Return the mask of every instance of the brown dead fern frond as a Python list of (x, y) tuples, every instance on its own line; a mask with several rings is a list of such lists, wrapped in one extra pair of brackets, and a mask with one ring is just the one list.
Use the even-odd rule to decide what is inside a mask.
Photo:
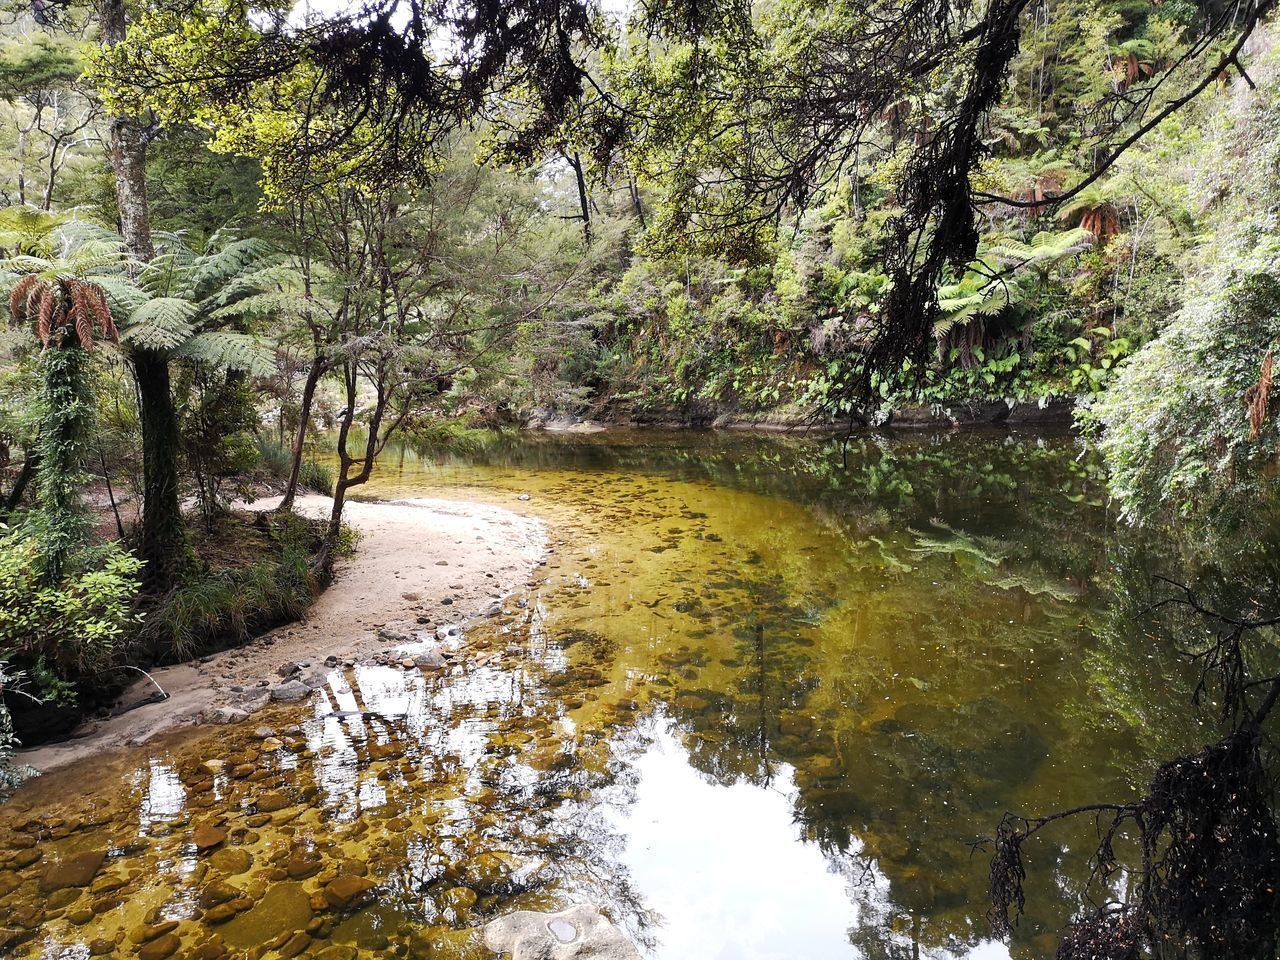
[(1250, 423), (1250, 441), (1257, 439), (1265, 425), (1269, 410), (1271, 391), (1274, 379), (1274, 361), (1273, 350), (1269, 349), (1263, 358), (1259, 380), (1245, 392), (1244, 399), (1248, 411)]
[(92, 282), (71, 278), (46, 279), (32, 275), (20, 279), (11, 293), (9, 303), (11, 321), (15, 324), (30, 323), (42, 346), (49, 347), (61, 332), (73, 334), (82, 348), (88, 351), (93, 349), (96, 330), (101, 338), (118, 343), (119, 335), (102, 288)]

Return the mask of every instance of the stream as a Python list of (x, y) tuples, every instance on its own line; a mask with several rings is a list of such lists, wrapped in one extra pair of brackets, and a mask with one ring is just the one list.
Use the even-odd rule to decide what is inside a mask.
[(468, 625), (461, 665), (438, 673), (369, 664), (331, 671), (328, 685), (303, 706), (266, 709), (241, 725), (188, 731), (29, 782), (0, 813), (0, 950), (21, 958), (171, 957), (484, 958), (478, 929), (504, 912), (595, 902), (654, 960), (794, 960), (1049, 957), (1087, 879), (1088, 825), (1052, 832), (1028, 846), (1028, 907), (1010, 945), (992, 938), (986, 917), (987, 853), (973, 847), (1007, 812), (1036, 813), (1136, 792), (1163, 757), (1208, 738), (1183, 711), (1192, 679), (1176, 651), (1116, 618), (1115, 582), (1133, 555), (1104, 502), (1104, 478), (1076, 437), (988, 431), (829, 440), (683, 432), (508, 437), (460, 454), (389, 448), (361, 498), (394, 500), (417, 496), (484, 500), (547, 519), (555, 546), (526, 589), (506, 599), (502, 614)]

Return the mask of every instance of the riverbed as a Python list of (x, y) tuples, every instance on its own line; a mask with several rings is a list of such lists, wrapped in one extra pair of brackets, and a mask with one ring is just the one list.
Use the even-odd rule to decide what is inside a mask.
[[(1009, 811), (1032, 813), (1134, 792), (1158, 760), (1197, 736), (1172, 720), (1187, 677), (1175, 651), (1117, 624), (1112, 612), (1124, 537), (1106, 508), (1102, 475), (1074, 436), (988, 432), (827, 440), (689, 433), (509, 437), (460, 455), (391, 448), (361, 497), (388, 501), (433, 498), (501, 506), (545, 522), (553, 547), (531, 578), (453, 640), (449, 667), (440, 670), (365, 662), (330, 669), (323, 687), (302, 704), (265, 710), (236, 726), (181, 731), (32, 780), (0, 814), (0, 922), (15, 957), (322, 957), (488, 957), (476, 933), (486, 920), (510, 911), (596, 902), (655, 960), (1048, 956), (1087, 875), (1083, 834), (1058, 833), (1029, 849), (1030, 903), (1011, 945), (992, 939), (986, 919), (986, 857), (976, 843)], [(433, 646), (442, 623), (428, 622), (406, 657)]]

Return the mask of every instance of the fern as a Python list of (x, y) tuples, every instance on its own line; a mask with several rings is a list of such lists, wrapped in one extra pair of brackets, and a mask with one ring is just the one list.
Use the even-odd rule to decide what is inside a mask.
[(124, 338), (136, 346), (157, 350), (173, 350), (196, 333), (192, 323), (197, 307), (188, 301), (174, 297), (155, 297), (144, 302), (131, 314), (124, 330)]
[(232, 320), (242, 318), (269, 318), (281, 316), (304, 316), (318, 306), (316, 302), (300, 295), (287, 293), (262, 293), (244, 297), (210, 312), (209, 318), (216, 320)]
[(210, 331), (195, 334), (187, 339), (172, 351), (172, 356), (223, 368), (240, 370), (255, 376), (265, 376), (274, 370), (273, 354), (270, 343), (252, 335), (226, 331)]

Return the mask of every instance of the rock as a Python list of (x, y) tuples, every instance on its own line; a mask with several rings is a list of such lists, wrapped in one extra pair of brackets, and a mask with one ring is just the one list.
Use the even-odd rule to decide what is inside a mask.
[(300, 664), (291, 661), (284, 663), (278, 668), (277, 673), (280, 677), (287, 679), (300, 672), (302, 668)]
[(42, 858), (43, 852), (37, 848), (32, 847), (16, 851), (11, 857), (9, 865), (12, 869), (19, 870), (31, 865)]
[(171, 920), (152, 924), (145, 925), (134, 930), (130, 935), (130, 940), (135, 944), (142, 944), (147, 943), (161, 936), (172, 932), (177, 929), (179, 925), (178, 921)]
[(216, 774), (221, 772), (226, 767), (226, 761), (221, 759), (211, 759), (204, 762), (203, 765), (210, 773)]
[(603, 915), (597, 906), (582, 904), (556, 913), (516, 912), (490, 922), (484, 929), (484, 942), (492, 951), (512, 954), (513, 960), (639, 960), (640, 956), (635, 947)]
[(440, 642), (444, 642), (461, 638), (462, 634), (462, 628), (460, 624), (455, 623), (438, 626), (436, 632), (436, 637)]
[(529, 501), (531, 498), (529, 494), (525, 493), (518, 496), (518, 501)]
[(1043, 400), (1039, 403), (1017, 403), (1010, 409), (1005, 421), (1008, 426), (1017, 426), (1031, 424), (1042, 426), (1048, 425), (1071, 426), (1074, 421), (1074, 410), (1075, 402), (1073, 398), (1055, 398)]
[(87, 945), (91, 956), (104, 956), (113, 953), (115, 949), (115, 943), (104, 938), (96, 938)]
[(291, 879), (299, 880), (308, 878), (315, 875), (321, 869), (321, 859), (314, 851), (303, 849), (294, 851), (285, 865), (285, 869)]
[(262, 795), (255, 800), (256, 809), (261, 813), (273, 813), (292, 805), (292, 800), (281, 791), (273, 791)]
[(317, 960), (356, 960), (357, 952), (354, 947), (346, 944), (334, 944), (324, 948), (314, 955)]
[(198, 852), (204, 852), (218, 846), (226, 840), (228, 834), (225, 828), (211, 824), (203, 824), (195, 828), (193, 835), (193, 839)]
[(414, 659), (414, 663), (418, 669), (432, 671), (445, 669), (448, 664), (442, 652), (438, 649), (433, 649), (419, 655)]
[(236, 899), (242, 895), (242, 891), (225, 880), (215, 879), (205, 886), (200, 892), (198, 899), (199, 904), (206, 909), (224, 904)]
[(276, 736), (276, 731), (271, 727), (266, 725), (262, 725), (255, 728), (253, 734), (254, 738), (258, 740), (267, 740)]
[(61, 910), (77, 900), (81, 896), (82, 892), (79, 888), (64, 888), (53, 893), (48, 896), (45, 901), (45, 906), (50, 910)]
[(709, 703), (705, 698), (691, 694), (685, 694), (675, 698), (674, 705), (682, 710), (693, 712), (701, 712), (707, 709)]
[(510, 878), (516, 864), (515, 858), (509, 853), (494, 851), (487, 851), (479, 854), (466, 863), (462, 872), (462, 878), (466, 885), (482, 894), (494, 894), (508, 891)]
[(252, 865), (253, 858), (250, 852), (241, 847), (224, 847), (215, 851), (210, 858), (210, 862), (219, 870), (228, 875), (235, 875), (246, 872)]
[(287, 960), (296, 956), (304, 951), (311, 942), (311, 938), (307, 933), (299, 931), (277, 949), (279, 955)]
[(788, 736), (807, 736), (812, 732), (814, 725), (812, 718), (801, 716), (783, 717), (780, 722), (780, 732)]
[(499, 601), (494, 601), (485, 609), (484, 614), (487, 618), (491, 618), (499, 616), (503, 613), (503, 605)]
[(351, 874), (341, 874), (325, 886), (324, 893), (326, 901), (336, 909), (345, 909), (377, 885), (367, 878)]
[(86, 887), (92, 882), (106, 857), (106, 850), (84, 852), (67, 858), (48, 866), (39, 884), (41, 891), (47, 893), (67, 887)]
[(478, 896), (476, 892), (466, 887), (454, 887), (444, 893), (442, 899), (445, 905), (456, 910), (465, 910), (470, 908), (477, 902)]
[(138, 960), (164, 960), (176, 952), (181, 945), (181, 940), (175, 933), (168, 933), (142, 945), (137, 951)]
[(219, 931), (225, 943), (234, 950), (244, 950), (270, 942), (286, 933), (290, 934), (305, 929), (312, 918), (311, 901), (300, 882), (280, 882), (270, 887), (260, 902), (221, 926)]
[(205, 911), (203, 919), (207, 924), (214, 925), (227, 922), (239, 912), (234, 901), (232, 902), (218, 905)]
[(266, 752), (274, 752), (280, 750), (283, 745), (282, 741), (275, 737), (269, 737), (261, 741), (261, 749)]
[(400, 661), (400, 666), (407, 670), (415, 668), (416, 664), (415, 660), (412, 658), (405, 658)]
[(279, 702), (297, 702), (307, 697), (312, 692), (310, 687), (297, 679), (287, 681), (271, 688), (270, 693), (271, 700)]

